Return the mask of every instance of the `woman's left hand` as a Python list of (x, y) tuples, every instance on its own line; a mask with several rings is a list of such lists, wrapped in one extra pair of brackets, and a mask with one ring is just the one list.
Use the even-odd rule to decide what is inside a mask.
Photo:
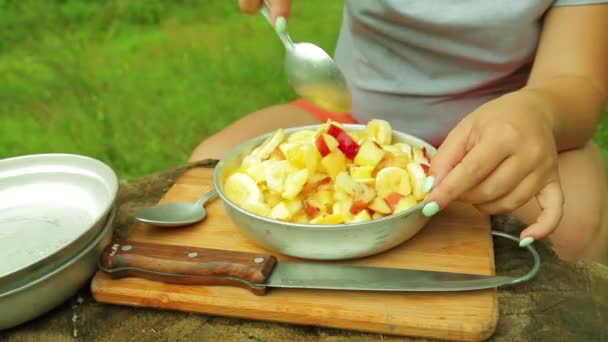
[(501, 214), (510, 213), (535, 198), (541, 210), (538, 220), (523, 231), (520, 238), (530, 237), (535, 240), (539, 240), (550, 234), (558, 225), (562, 217), (564, 200), (558, 173), (557, 160), (557, 151), (550, 115), (532, 91), (521, 90), (506, 95), (483, 105), (463, 119), (450, 133), (431, 162), (431, 173), (436, 179), (436, 185), (427, 198), (429, 202), (424, 211), (427, 215), (447, 206), (451, 202), (457, 200), (470, 203), (483, 212), (490, 214)]

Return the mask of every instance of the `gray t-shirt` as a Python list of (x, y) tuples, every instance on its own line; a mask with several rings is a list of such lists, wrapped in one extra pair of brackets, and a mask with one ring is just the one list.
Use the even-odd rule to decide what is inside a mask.
[(391, 122), (394, 128), (413, 134), (435, 143), (439, 143), (458, 121), (481, 104), (505, 93), (521, 87), (525, 84), (536, 49), (544, 13), (553, 6), (599, 3), (608, 3), (608, 0), (510, 0), (506, 1), (470, 0), (451, 1), (440, 0), (345, 0), (343, 20), (336, 51), (336, 60), (343, 70), (353, 92), (353, 117), (363, 121), (373, 118), (383, 118)]

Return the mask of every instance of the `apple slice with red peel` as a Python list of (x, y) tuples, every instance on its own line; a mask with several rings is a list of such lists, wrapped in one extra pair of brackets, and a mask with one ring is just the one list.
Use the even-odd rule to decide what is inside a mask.
[(328, 134), (335, 138), (338, 143), (338, 147), (344, 154), (348, 159), (353, 159), (356, 155), (360, 147), (358, 143), (343, 129), (331, 123), (328, 130)]
[(319, 134), (315, 141), (316, 147), (323, 158), (338, 148), (339, 144), (335, 138), (328, 134), (322, 133), (324, 134)]

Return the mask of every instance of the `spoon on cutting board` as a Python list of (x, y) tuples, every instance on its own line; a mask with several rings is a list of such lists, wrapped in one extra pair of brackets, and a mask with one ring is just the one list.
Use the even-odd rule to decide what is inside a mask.
[[(294, 43), (287, 31), (285, 22), (283, 18), (278, 18), (275, 31), (286, 48), (285, 68), (288, 79), (297, 94), (326, 110), (342, 113), (351, 111), (351, 94), (343, 74), (333, 59), (320, 47), (309, 42)], [(260, 11), (273, 27), (270, 11), (270, 6), (267, 0), (264, 0)]]
[(135, 214), (135, 219), (141, 222), (148, 223), (156, 226), (167, 227), (177, 227), (192, 224), (203, 220), (207, 215), (204, 205), (218, 194), (214, 189), (202, 195), (196, 202), (173, 202), (160, 204), (142, 209)]

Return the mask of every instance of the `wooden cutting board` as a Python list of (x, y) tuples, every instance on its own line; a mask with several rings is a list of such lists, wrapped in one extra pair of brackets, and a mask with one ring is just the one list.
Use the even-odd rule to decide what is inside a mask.
[[(218, 286), (190, 286), (164, 283), (136, 278), (112, 279), (100, 270), (94, 277), (91, 284), (92, 295), (98, 302), (193, 312), (224, 316), (355, 330), (397, 335), (405, 335), (454, 340), (474, 341), (486, 339), (493, 334), (497, 323), (498, 309), (495, 289), (452, 293), (395, 293), (286, 289), (271, 289), (266, 296), (257, 296), (244, 289)], [(395, 267), (495, 275), (494, 258), (489, 218), (481, 215), (471, 207), (461, 204), (454, 204), (433, 218), (419, 234), (403, 244), (379, 255), (343, 262), (360, 265)], [(186, 227), (169, 229), (152, 227), (146, 224), (136, 224), (127, 240), (265, 253), (270, 253), (242, 235), (224, 211), (222, 201), (218, 197), (206, 206), (209, 216), (204, 222)], [(190, 170), (177, 180), (160, 202), (196, 200), (202, 193), (212, 189), (212, 169), (200, 168)], [(293, 260), (293, 258), (275, 254), (279, 260)]]

